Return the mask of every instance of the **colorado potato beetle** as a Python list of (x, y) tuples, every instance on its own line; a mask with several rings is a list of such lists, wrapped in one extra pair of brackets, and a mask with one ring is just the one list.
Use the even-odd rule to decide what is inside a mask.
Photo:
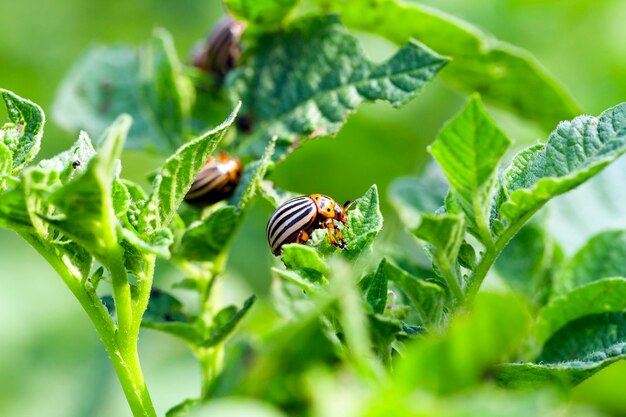
[(213, 204), (230, 196), (240, 180), (242, 171), (242, 165), (239, 159), (228, 156), (225, 152), (221, 152), (217, 158), (210, 157), (201, 170), (184, 198), (186, 202), (199, 206), (205, 206)]
[(320, 228), (327, 230), (331, 244), (344, 250), (346, 245), (341, 232), (334, 223), (335, 220), (345, 225), (346, 221), (346, 213), (350, 206), (356, 202), (347, 201), (344, 206), (340, 206), (330, 197), (320, 194), (313, 194), (308, 196), (302, 196), (291, 199), (279, 206), (270, 218), (266, 228), (268, 242), (274, 255), (280, 255), (283, 244), (292, 243), (305, 243), (313, 231)]
[(205, 41), (202, 41), (195, 49), (193, 53), (192, 62), (194, 66), (202, 70), (216, 75), (218, 79), (223, 80), (224, 76), (237, 65), (241, 52), (241, 38), (245, 25), (243, 22), (236, 21), (229, 16), (226, 16), (217, 23), (212, 30)]

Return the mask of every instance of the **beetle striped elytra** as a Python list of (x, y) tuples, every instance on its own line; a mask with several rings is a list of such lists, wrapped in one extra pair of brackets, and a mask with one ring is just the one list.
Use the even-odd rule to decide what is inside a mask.
[(192, 62), (194, 66), (206, 72), (214, 74), (218, 78), (219, 82), (222, 82), (226, 74), (237, 65), (241, 52), (241, 37), (246, 24), (242, 22), (235, 21), (231, 16), (227, 16), (216, 23), (206, 40), (202, 41), (199, 46), (195, 47), (193, 53)]
[(334, 223), (335, 220), (345, 225), (346, 221), (346, 213), (349, 207), (359, 200), (353, 202), (347, 201), (342, 207), (329, 197), (321, 194), (311, 194), (313, 195), (296, 197), (280, 205), (269, 219), (266, 229), (267, 239), (273, 254), (278, 256), (282, 251), (282, 245), (289, 243), (305, 243), (313, 231), (320, 228), (327, 229), (331, 244), (342, 249), (347, 248), (341, 232)]
[(228, 156), (225, 152), (221, 152), (217, 158), (210, 157), (201, 170), (184, 198), (186, 202), (198, 206), (205, 206), (210, 205), (225, 199), (230, 196), (241, 179), (242, 165), (239, 159)]

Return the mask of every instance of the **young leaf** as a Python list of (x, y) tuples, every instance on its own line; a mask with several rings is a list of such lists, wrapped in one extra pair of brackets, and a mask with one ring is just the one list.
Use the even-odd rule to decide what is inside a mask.
[(442, 310), (445, 297), (443, 288), (437, 284), (417, 278), (385, 259), (382, 260), (378, 268), (387, 280), (392, 282), (404, 292), (419, 314), (423, 322), (427, 324), (430, 323), (438, 318)]
[(371, 245), (383, 226), (383, 218), (380, 211), (378, 189), (376, 185), (372, 185), (347, 214), (347, 221), (346, 226), (343, 230), (343, 235), (346, 241), (347, 245), (345, 253), (347, 257), (353, 259), (360, 255), (363, 251)]
[(370, 274), (363, 279), (360, 284), (361, 288), (365, 293), (366, 300), (373, 310), (374, 314), (381, 314), (385, 311), (388, 295), (388, 277), (385, 272), (385, 259), (379, 265), (376, 271), (372, 274)]
[(175, 154), (168, 158), (163, 165), (153, 183), (152, 190), (148, 199), (141, 211), (138, 221), (138, 231), (143, 235), (148, 237), (168, 226), (187, 192), (204, 164), (222, 139), (232, 123), (239, 109), (238, 104), (233, 111), (223, 123), (214, 129), (187, 143), (177, 150)]
[(594, 237), (569, 260), (562, 268), (557, 278), (555, 292), (563, 294), (575, 288), (603, 278), (616, 277), (622, 277), (626, 278), (626, 231), (622, 230), (602, 232)]
[(259, 153), (259, 146), (265, 147), (268, 137), (277, 136), (284, 141), (281, 146), (293, 145), (301, 139), (337, 133), (347, 117), (362, 101), (383, 99), (398, 107), (414, 97), (437, 73), (448, 61), (413, 40), (400, 50), (387, 62), (376, 65), (367, 60), (356, 41), (341, 24), (337, 16), (315, 16), (301, 19), (290, 24), (286, 30), (265, 34), (258, 39), (258, 48), (252, 52), (245, 66), (239, 68), (230, 82), (231, 95), (243, 102), (242, 113), (253, 117), (258, 139), (251, 151)]
[(381, 35), (398, 44), (403, 44), (408, 38), (413, 38), (452, 58), (450, 65), (441, 74), (442, 79), (451, 85), (467, 92), (478, 92), (489, 102), (510, 110), (523, 117), (536, 122), (546, 129), (551, 129), (555, 123), (572, 117), (580, 113), (578, 106), (564, 88), (540, 66), (535, 58), (526, 51), (497, 40), (469, 23), (426, 6), (394, 0), (358, 0), (344, 1), (316, 0), (327, 9), (338, 11), (347, 26)]
[(147, 148), (170, 153), (185, 142), (186, 127), (184, 120), (188, 116), (192, 93), (190, 83), (184, 74), (175, 52), (171, 36), (163, 30), (156, 30), (150, 42), (141, 48), (121, 46), (108, 47), (99, 45), (91, 48), (74, 66), (61, 85), (54, 104), (54, 118), (63, 127), (72, 131), (84, 129), (98, 136), (109, 126), (120, 113), (129, 113), (133, 118), (134, 122), (129, 134), (128, 147), (136, 149)]
[(224, 4), (233, 14), (237, 18), (263, 27), (276, 25), (283, 21), (297, 4), (299, 0), (224, 0)]
[(235, 207), (231, 206), (226, 206), (217, 209), (205, 218), (197, 222), (190, 225), (184, 233), (179, 246), (174, 249), (173, 256), (190, 261), (198, 261), (203, 262), (212, 261), (228, 247), (240, 222), (240, 216)]
[(288, 244), (283, 246), (283, 251), (281, 259), (288, 271), (295, 271), (299, 276), (308, 281), (315, 283), (323, 283), (327, 281), (324, 277), (327, 273), (327, 269), (318, 252), (313, 248), (304, 245), (296, 244)]
[[(120, 116), (110, 128), (107, 133), (102, 147), (94, 157), (90, 159), (85, 171), (62, 186), (49, 196), (49, 201), (61, 212), (61, 216), (45, 217), (46, 221), (81, 245), (88, 249), (92, 252), (106, 256), (105, 251), (117, 243), (117, 222), (112, 198), (113, 182), (119, 170), (119, 163), (117, 159), (122, 151), (127, 132), (131, 124), (131, 119), (127, 116)], [(75, 221), (80, 218), (80, 222)]]
[(451, 290), (454, 291), (457, 298), (462, 297), (460, 290), (458, 278), (456, 276), (456, 263), (460, 248), (463, 242), (465, 233), (465, 221), (463, 215), (446, 213), (438, 215), (422, 214), (420, 225), (410, 232), (417, 238), (425, 241), (429, 244), (427, 247), (433, 258), (433, 263), (438, 271), (446, 280)]
[[(33, 160), (39, 151), (45, 122), (45, 115), (42, 109), (36, 104), (28, 100), (22, 98), (10, 91), (4, 89), (0, 89), (0, 94), (4, 100), (8, 115), (11, 123), (7, 124), (0, 128), (0, 144), (4, 145), (0, 150), (0, 166), (12, 165), (10, 171), (4, 167), (1, 172), (17, 175), (29, 162)], [(6, 151), (7, 149), (10, 153), (10, 158)]]
[(485, 111), (478, 97), (474, 95), (467, 104), (463, 111), (459, 114), (442, 129), (434, 143), (429, 148), (430, 152), (442, 168), (450, 185), (452, 196), (466, 215), (471, 230), (487, 245), (491, 244), (491, 238), (489, 230), (489, 218), (491, 211), (491, 205), (497, 185), (496, 173), (500, 161), (511, 143), (509, 138), (498, 128)]
[(596, 174), (626, 151), (626, 102), (606, 111), (598, 117), (580, 116), (569, 122), (562, 122), (550, 136), (547, 143), (534, 145), (517, 154), (504, 174), (499, 192), (497, 212), (497, 217), (509, 227), (522, 223), (552, 198), (576, 187)]
[(215, 323), (214, 326), (209, 329), (209, 337), (202, 342), (200, 346), (205, 347), (212, 347), (224, 342), (227, 337), (234, 331), (236, 327), (253, 305), (256, 297), (253, 295), (247, 299), (241, 309), (238, 309), (234, 307), (226, 307), (218, 313), (214, 319)]

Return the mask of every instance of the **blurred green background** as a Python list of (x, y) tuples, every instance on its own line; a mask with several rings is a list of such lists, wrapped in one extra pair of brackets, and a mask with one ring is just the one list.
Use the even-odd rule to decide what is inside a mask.
[[(122, 416), (130, 414), (108, 359), (83, 311), (53, 271), (17, 235), (0, 229), (0, 416)], [(82, 1), (81, 0), (0, 1), (0, 85), (40, 104), (49, 116), (41, 156), (46, 157), (66, 148), (75, 138), (58, 128), (52, 119), (51, 107), (58, 85), (75, 60), (93, 43), (140, 43), (148, 39), (154, 27), (165, 27), (173, 34), (180, 56), (184, 58), (193, 42), (204, 36), (223, 11), (219, 1), (182, 0)], [(423, 2), (464, 18), (503, 40), (530, 50), (573, 94), (586, 113), (595, 114), (626, 99), (626, 2), (622, 0), (488, 0), (480, 1), (432, 0)], [(304, 193), (323, 192), (342, 202), (362, 194), (373, 183), (380, 185), (388, 238), (395, 229), (394, 215), (384, 197), (390, 181), (397, 176), (417, 174), (427, 158), (426, 147), (443, 123), (461, 107), (465, 97), (436, 81), (416, 100), (398, 112), (385, 104), (364, 104), (336, 138), (312, 141), (277, 168), (271, 177), (281, 187)], [(199, 373), (194, 359), (182, 343), (160, 333), (145, 331), (140, 340), (140, 355), (158, 414), (185, 398), (199, 395)], [(256, 204), (237, 238), (229, 266), (226, 298), (237, 301), (250, 292), (267, 294), (270, 281), (269, 266), (273, 261), (265, 241), (264, 228), (271, 209), (265, 202)], [(616, 415), (626, 415), (626, 399), (620, 390), (626, 383), (626, 364), (616, 364), (574, 389), (573, 400), (596, 405)], [(501, 111), (489, 109), (518, 147), (546, 137), (546, 133)], [(125, 176), (140, 181), (160, 160), (136, 152), (124, 155)], [(376, 37), (359, 34), (370, 57), (384, 60), (396, 47)], [(579, 229), (563, 222), (553, 228), (567, 242), (577, 244), (596, 227), (587, 225)], [(608, 209), (598, 227), (626, 226), (618, 208), (626, 205), (623, 191), (620, 197), (612, 197), (616, 210)], [(165, 284), (184, 276), (164, 263), (158, 268), (157, 283)], [(319, 173), (331, 168), (339, 168), (345, 174), (331, 181)], [(604, 175), (614, 177), (625, 171), (619, 167)]]

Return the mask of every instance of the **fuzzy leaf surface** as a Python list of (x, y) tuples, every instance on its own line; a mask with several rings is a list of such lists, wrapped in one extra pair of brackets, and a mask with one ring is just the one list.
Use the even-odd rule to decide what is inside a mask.
[(221, 125), (182, 146), (170, 157), (165, 161), (153, 183), (151, 192), (146, 203), (141, 211), (138, 222), (138, 231), (145, 236), (150, 236), (168, 226), (200, 170), (222, 139), (232, 123), (239, 109), (239, 104)]
[(264, 34), (257, 42), (257, 49), (252, 51), (246, 65), (237, 70), (230, 84), (231, 96), (243, 102), (242, 114), (253, 117), (255, 128), (251, 152), (259, 155), (270, 137), (276, 136), (281, 139), (280, 146), (284, 150), (303, 139), (336, 133), (344, 123), (346, 118), (362, 101), (385, 100), (397, 107), (409, 101), (427, 84), (448, 61), (419, 43), (411, 41), (386, 62), (377, 65), (369, 61), (353, 36), (348, 33), (336, 15), (303, 18), (292, 23), (285, 30)]
[[(82, 174), (76, 176), (58, 189), (50, 196), (49, 201), (63, 214), (59, 217), (46, 218), (46, 221), (80, 244), (94, 253), (104, 254), (105, 251), (117, 242), (116, 230), (117, 224), (113, 201), (113, 183), (119, 169), (119, 163), (118, 158), (121, 153), (132, 120), (127, 116), (120, 116), (107, 132), (101, 149), (89, 161), (87, 166)], [(58, 161), (66, 159), (72, 153), (61, 156)], [(80, 222), (75, 221), (80, 218)]]
[(10, 121), (0, 128), (0, 148), (0, 174), (17, 175), (29, 162), (33, 160), (39, 151), (45, 122), (45, 115), (40, 106), (5, 89), (0, 89), (0, 94), (4, 101)]
[(626, 102), (604, 112), (598, 117), (580, 116), (570, 121), (562, 122), (552, 133), (546, 143), (533, 145), (517, 154), (503, 176), (498, 197), (497, 218), (506, 225), (514, 225), (524, 221), (552, 198), (573, 189), (598, 173), (605, 167), (626, 152)]
[(555, 290), (559, 293), (563, 294), (575, 288), (603, 278), (616, 277), (622, 277), (626, 278), (626, 231), (622, 230), (606, 231), (595, 236), (569, 260), (562, 268), (558, 277)]
[(496, 39), (467, 22), (427, 6), (395, 0), (353, 0), (347, 1), (317, 0), (325, 9), (339, 12), (346, 25), (353, 28), (376, 33), (398, 44), (403, 44), (410, 38), (420, 41), (442, 54), (452, 58), (451, 63), (441, 74), (441, 78), (450, 85), (467, 92), (478, 92), (485, 100), (538, 123), (546, 130), (551, 129), (558, 121), (569, 119), (580, 113), (579, 107), (570, 95), (538, 62), (529, 52)]
[(429, 149), (431, 153), (442, 168), (450, 185), (452, 196), (466, 215), (469, 225), (479, 237), (490, 240), (488, 227), (492, 201), (497, 185), (496, 173), (501, 159), (510, 145), (511, 141), (496, 125), (486, 112), (477, 96), (473, 96), (462, 111), (443, 128)]
[(190, 82), (183, 73), (174, 48), (171, 36), (163, 30), (156, 30), (151, 40), (141, 47), (97, 45), (88, 50), (74, 66), (61, 85), (54, 104), (54, 118), (64, 128), (73, 131), (83, 129), (97, 137), (111, 124), (120, 113), (129, 113), (133, 118), (134, 122), (129, 133), (128, 147), (135, 149), (145, 148), (167, 153), (172, 152), (185, 142), (186, 128), (185, 119), (188, 115), (192, 95)]

